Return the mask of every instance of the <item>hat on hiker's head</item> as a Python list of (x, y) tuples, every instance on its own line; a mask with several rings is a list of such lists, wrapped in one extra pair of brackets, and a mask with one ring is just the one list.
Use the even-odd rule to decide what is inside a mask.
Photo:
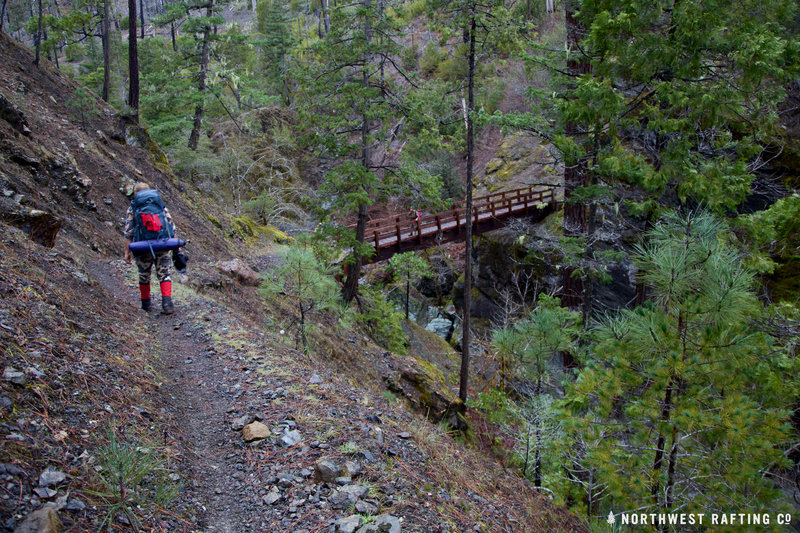
[(138, 182), (134, 185), (133, 192), (134, 197), (137, 193), (142, 191), (151, 189), (151, 188), (147, 183), (143, 182)]

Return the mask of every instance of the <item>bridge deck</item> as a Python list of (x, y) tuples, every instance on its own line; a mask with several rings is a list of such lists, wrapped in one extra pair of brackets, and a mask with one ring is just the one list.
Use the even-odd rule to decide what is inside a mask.
[[(388, 259), (396, 253), (424, 248), (463, 239), (468, 219), (464, 202), (458, 202), (453, 208), (439, 213), (423, 215), (417, 219), (412, 214), (398, 215), (368, 222), (365, 234), (365, 242), (372, 243), (376, 251), (365, 263), (377, 262)], [(505, 226), (511, 218), (522, 216), (534, 216), (540, 219), (552, 212), (555, 202), (554, 186), (532, 186), (475, 198), (473, 202), (473, 234), (478, 234)]]

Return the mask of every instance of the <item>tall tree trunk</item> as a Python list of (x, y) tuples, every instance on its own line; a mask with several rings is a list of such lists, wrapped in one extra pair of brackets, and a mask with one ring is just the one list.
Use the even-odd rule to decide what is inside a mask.
[(287, 107), (291, 105), (290, 92), (289, 94), (288, 78), (286, 64), (286, 52), (282, 56), (282, 60), (281, 73), (283, 85), (282, 89), (284, 102)]
[[(658, 495), (660, 488), (660, 481), (659, 479), (663, 462), (665, 451), (666, 438), (663, 432), (659, 431), (655, 449), (656, 450), (652, 470), (653, 480), (651, 486), (651, 495), (654, 504), (658, 507), (659, 501)], [(675, 383), (674, 378), (670, 378), (668, 385), (666, 389), (661, 411), (660, 421), (664, 423), (668, 423), (671, 416), (673, 391)]]
[(103, 60), (104, 70), (102, 94), (102, 98), (105, 102), (109, 102), (110, 70), (110, 0), (104, 0), (103, 5), (102, 36)]
[(469, 28), (469, 59), (467, 119), (467, 152), (466, 209), (467, 217), (465, 242), (466, 246), (464, 293), (463, 301), (462, 348), (459, 389), (459, 398), (462, 404), (462, 409), (466, 407), (469, 380), (470, 346), (471, 339), (470, 328), (472, 277), (472, 229), (473, 225), (472, 202), (472, 192), (474, 153), (474, 140), (473, 121), (474, 99), (475, 57), (476, 24), (474, 6), (470, 5), (469, 12), (470, 17)]
[(131, 109), (132, 116), (138, 123), (139, 95), (139, 78), (138, 55), (136, 28), (136, 0), (128, 0), (129, 22), (129, 34), (128, 38), (129, 52), (129, 84), (128, 105)]
[(4, 23), (6, 16), (6, 12), (7, 0), (2, 0), (2, 4), (0, 7), (0, 32), (2, 32)]
[[(565, 164), (564, 177), (564, 195), (565, 199), (563, 228), (566, 237), (579, 237), (585, 234), (587, 227), (587, 210), (583, 204), (570, 201), (576, 189), (588, 184), (588, 171), (586, 159), (582, 158)], [(565, 0), (565, 17), (567, 33), (567, 45), (568, 53), (567, 68), (570, 76), (576, 78), (591, 71), (591, 65), (580, 51), (579, 43), (586, 31), (575, 18), (577, 7), (577, 0)], [(575, 275), (576, 267), (565, 267), (563, 271), (563, 293), (562, 303), (572, 311), (581, 311), (584, 298), (584, 284), (580, 276)], [(565, 126), (566, 135), (572, 137), (580, 137), (583, 132), (578, 124), (569, 120)], [(576, 363), (571, 354), (564, 351), (564, 366), (575, 367)]]
[[(356, 246), (353, 253), (353, 263), (350, 265), (342, 292), (343, 301), (350, 303), (357, 293), (362, 260), (359, 246), (364, 242), (367, 219), (367, 208), (366, 204), (359, 204), (358, 209), (358, 214), (356, 232)], [(366, 95), (362, 110), (361, 145), (361, 154), (362, 164), (366, 172), (370, 172), (371, 160), (369, 137), (370, 124), (369, 115), (369, 102)], [(370, 0), (362, 0), (365, 12), (364, 29), (365, 43), (368, 51), (371, 40), (372, 30), (369, 19)], [(362, 84), (367, 92), (370, 86), (369, 73), (371, 58), (369, 52), (365, 52), (362, 70)]]
[(139, 4), (140, 26), (140, 38), (144, 40), (145, 34), (145, 29), (144, 6), (144, 0), (139, 0)]
[[(202, 119), (204, 111), (204, 94), (206, 90), (206, 82), (210, 40), (210, 29), (208, 26), (204, 29), (202, 42), (200, 71), (198, 75), (198, 92), (200, 96), (198, 103), (196, 106), (192, 130), (189, 138), (188, 147), (192, 150), (196, 150), (198, 145), (200, 133), (202, 125)], [(207, 17), (210, 18), (213, 14), (213, 0), (209, 0), (207, 8)]]
[(37, 33), (35, 39), (35, 58), (34, 63), (38, 68), (39, 64), (41, 44), (43, 32), (43, 0), (38, 0), (38, 26)]
[(410, 276), (411, 275), (407, 276), (406, 285), (405, 290), (406, 288), (405, 305), (405, 319), (409, 321), (409, 311), (410, 289)]
[(329, 10), (330, 8), (329, 4), (329, 0), (321, 0), (323, 15), (323, 22), (325, 34), (329, 33), (330, 29), (330, 15)]
[(172, 46), (173, 52), (177, 52), (176, 35), (176, 29), (175, 24), (174, 22), (170, 22), (170, 29)]

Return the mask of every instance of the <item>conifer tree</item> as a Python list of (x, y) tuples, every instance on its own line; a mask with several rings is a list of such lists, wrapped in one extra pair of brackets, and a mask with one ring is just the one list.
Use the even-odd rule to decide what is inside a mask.
[[(531, 383), (527, 405), (521, 408), (522, 417), (530, 423), (525, 435), (526, 453), (533, 443), (534, 463), (533, 475), (534, 485), (538, 487), (542, 485), (543, 471), (542, 455), (545, 444), (545, 422), (548, 417), (544, 412), (552, 402), (553, 392), (552, 360), (562, 352), (573, 350), (577, 336), (579, 315), (560, 306), (560, 300), (542, 293), (538, 298), (537, 306), (526, 319), (520, 321), (510, 327), (497, 330), (493, 333), (492, 344), (502, 356), (509, 356), (515, 359), (521, 375)], [(525, 471), (527, 471), (527, 454)]]
[(642, 1), (620, 3), (609, 0), (566, 1), (567, 43), (564, 54), (531, 56), (532, 63), (550, 68), (556, 75), (555, 100), (550, 89), (537, 92), (540, 109), (555, 119), (556, 128), (531, 115), (507, 121), (537, 131), (554, 141), (565, 160), (565, 236), (584, 249), (576, 269), (568, 268), (564, 282), (565, 304), (574, 309), (582, 299), (586, 319), (592, 315), (592, 274), (588, 265), (592, 259), (598, 205), (620, 204), (633, 214), (657, 215), (661, 204), (673, 207), (702, 203), (717, 213), (734, 211), (748, 195), (753, 175), (766, 161), (765, 149), (782, 140), (776, 135), (777, 107), (784, 97), (784, 83), (797, 74), (799, 45), (788, 30), (796, 6), (789, 0), (746, 1), (734, 3), (726, 0), (669, 3)]
[(205, 107), (206, 92), (208, 88), (207, 80), (208, 76), (209, 60), (212, 42), (217, 39), (217, 35), (212, 32), (215, 26), (224, 22), (221, 16), (215, 13), (220, 10), (215, 5), (214, 0), (198, 0), (186, 4), (187, 13), (192, 10), (205, 11), (202, 15), (189, 18), (185, 25), (185, 31), (198, 35), (198, 48), (197, 52), (198, 70), (196, 75), (197, 83), (197, 89), (194, 97), (195, 106), (192, 129), (189, 136), (188, 147), (192, 150), (196, 150), (198, 145)]
[(290, 30), (287, 11), (286, 7), (281, 0), (260, 0), (256, 5), (257, 23), (257, 28), (261, 36), (251, 42), (262, 50), (264, 66), (268, 80), (280, 86), (282, 91), (283, 101), (286, 106), (291, 105), (289, 86), (289, 67), (288, 63), (290, 51), (295, 46), (296, 41)]
[(635, 259), (643, 282), (650, 287), (653, 300), (645, 306), (606, 319), (596, 331), (590, 357), (574, 385), (569, 388), (564, 404), (571, 409), (564, 427), (587, 448), (573, 470), (594, 471), (596, 492), (587, 496), (586, 511), (589, 516), (603, 516), (610, 511), (666, 512), (678, 509), (706, 512), (735, 507), (740, 512), (774, 512), (780, 505), (780, 492), (767, 476), (769, 469), (784, 466), (785, 458), (781, 450), (789, 435), (787, 408), (793, 401), (785, 381), (797, 381), (785, 375), (786, 355), (755, 327), (753, 320), (763, 312), (754, 292), (753, 273), (743, 266), (740, 254), (725, 240), (726, 227), (717, 217), (702, 211), (681, 215), (670, 213), (648, 233), (646, 242), (636, 249)]
[(410, 288), (412, 282), (415, 282), (424, 277), (431, 275), (431, 270), (428, 264), (422, 258), (418, 257), (412, 252), (406, 252), (392, 256), (389, 262), (389, 269), (394, 277), (403, 285), (405, 293), (405, 301), (404, 305), (405, 313), (405, 319), (409, 320), (409, 310)]
[(430, 179), (427, 173), (404, 168), (389, 149), (399, 133), (399, 123), (404, 112), (402, 87), (393, 81), (388, 71), (402, 78), (402, 70), (396, 63), (395, 21), (387, 15), (387, 5), (380, 5), (370, 0), (364, 0), (356, 5), (339, 4), (331, 10), (331, 30), (309, 50), (310, 63), (304, 74), (305, 95), (298, 102), (306, 129), (306, 141), (321, 151), (332, 163), (326, 175), (325, 190), (331, 199), (331, 209), (352, 213), (356, 222), (356, 232), (345, 238), (345, 246), (353, 249), (347, 260), (348, 271), (342, 291), (343, 300), (349, 303), (356, 296), (363, 257), (373, 249), (364, 242), (368, 206), (398, 191), (401, 183)]

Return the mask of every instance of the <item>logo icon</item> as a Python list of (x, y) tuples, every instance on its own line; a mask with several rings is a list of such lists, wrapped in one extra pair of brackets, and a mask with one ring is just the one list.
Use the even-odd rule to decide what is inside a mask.
[(610, 525), (614, 525), (615, 523), (615, 517), (613, 511), (610, 511), (607, 518), (607, 523)]

